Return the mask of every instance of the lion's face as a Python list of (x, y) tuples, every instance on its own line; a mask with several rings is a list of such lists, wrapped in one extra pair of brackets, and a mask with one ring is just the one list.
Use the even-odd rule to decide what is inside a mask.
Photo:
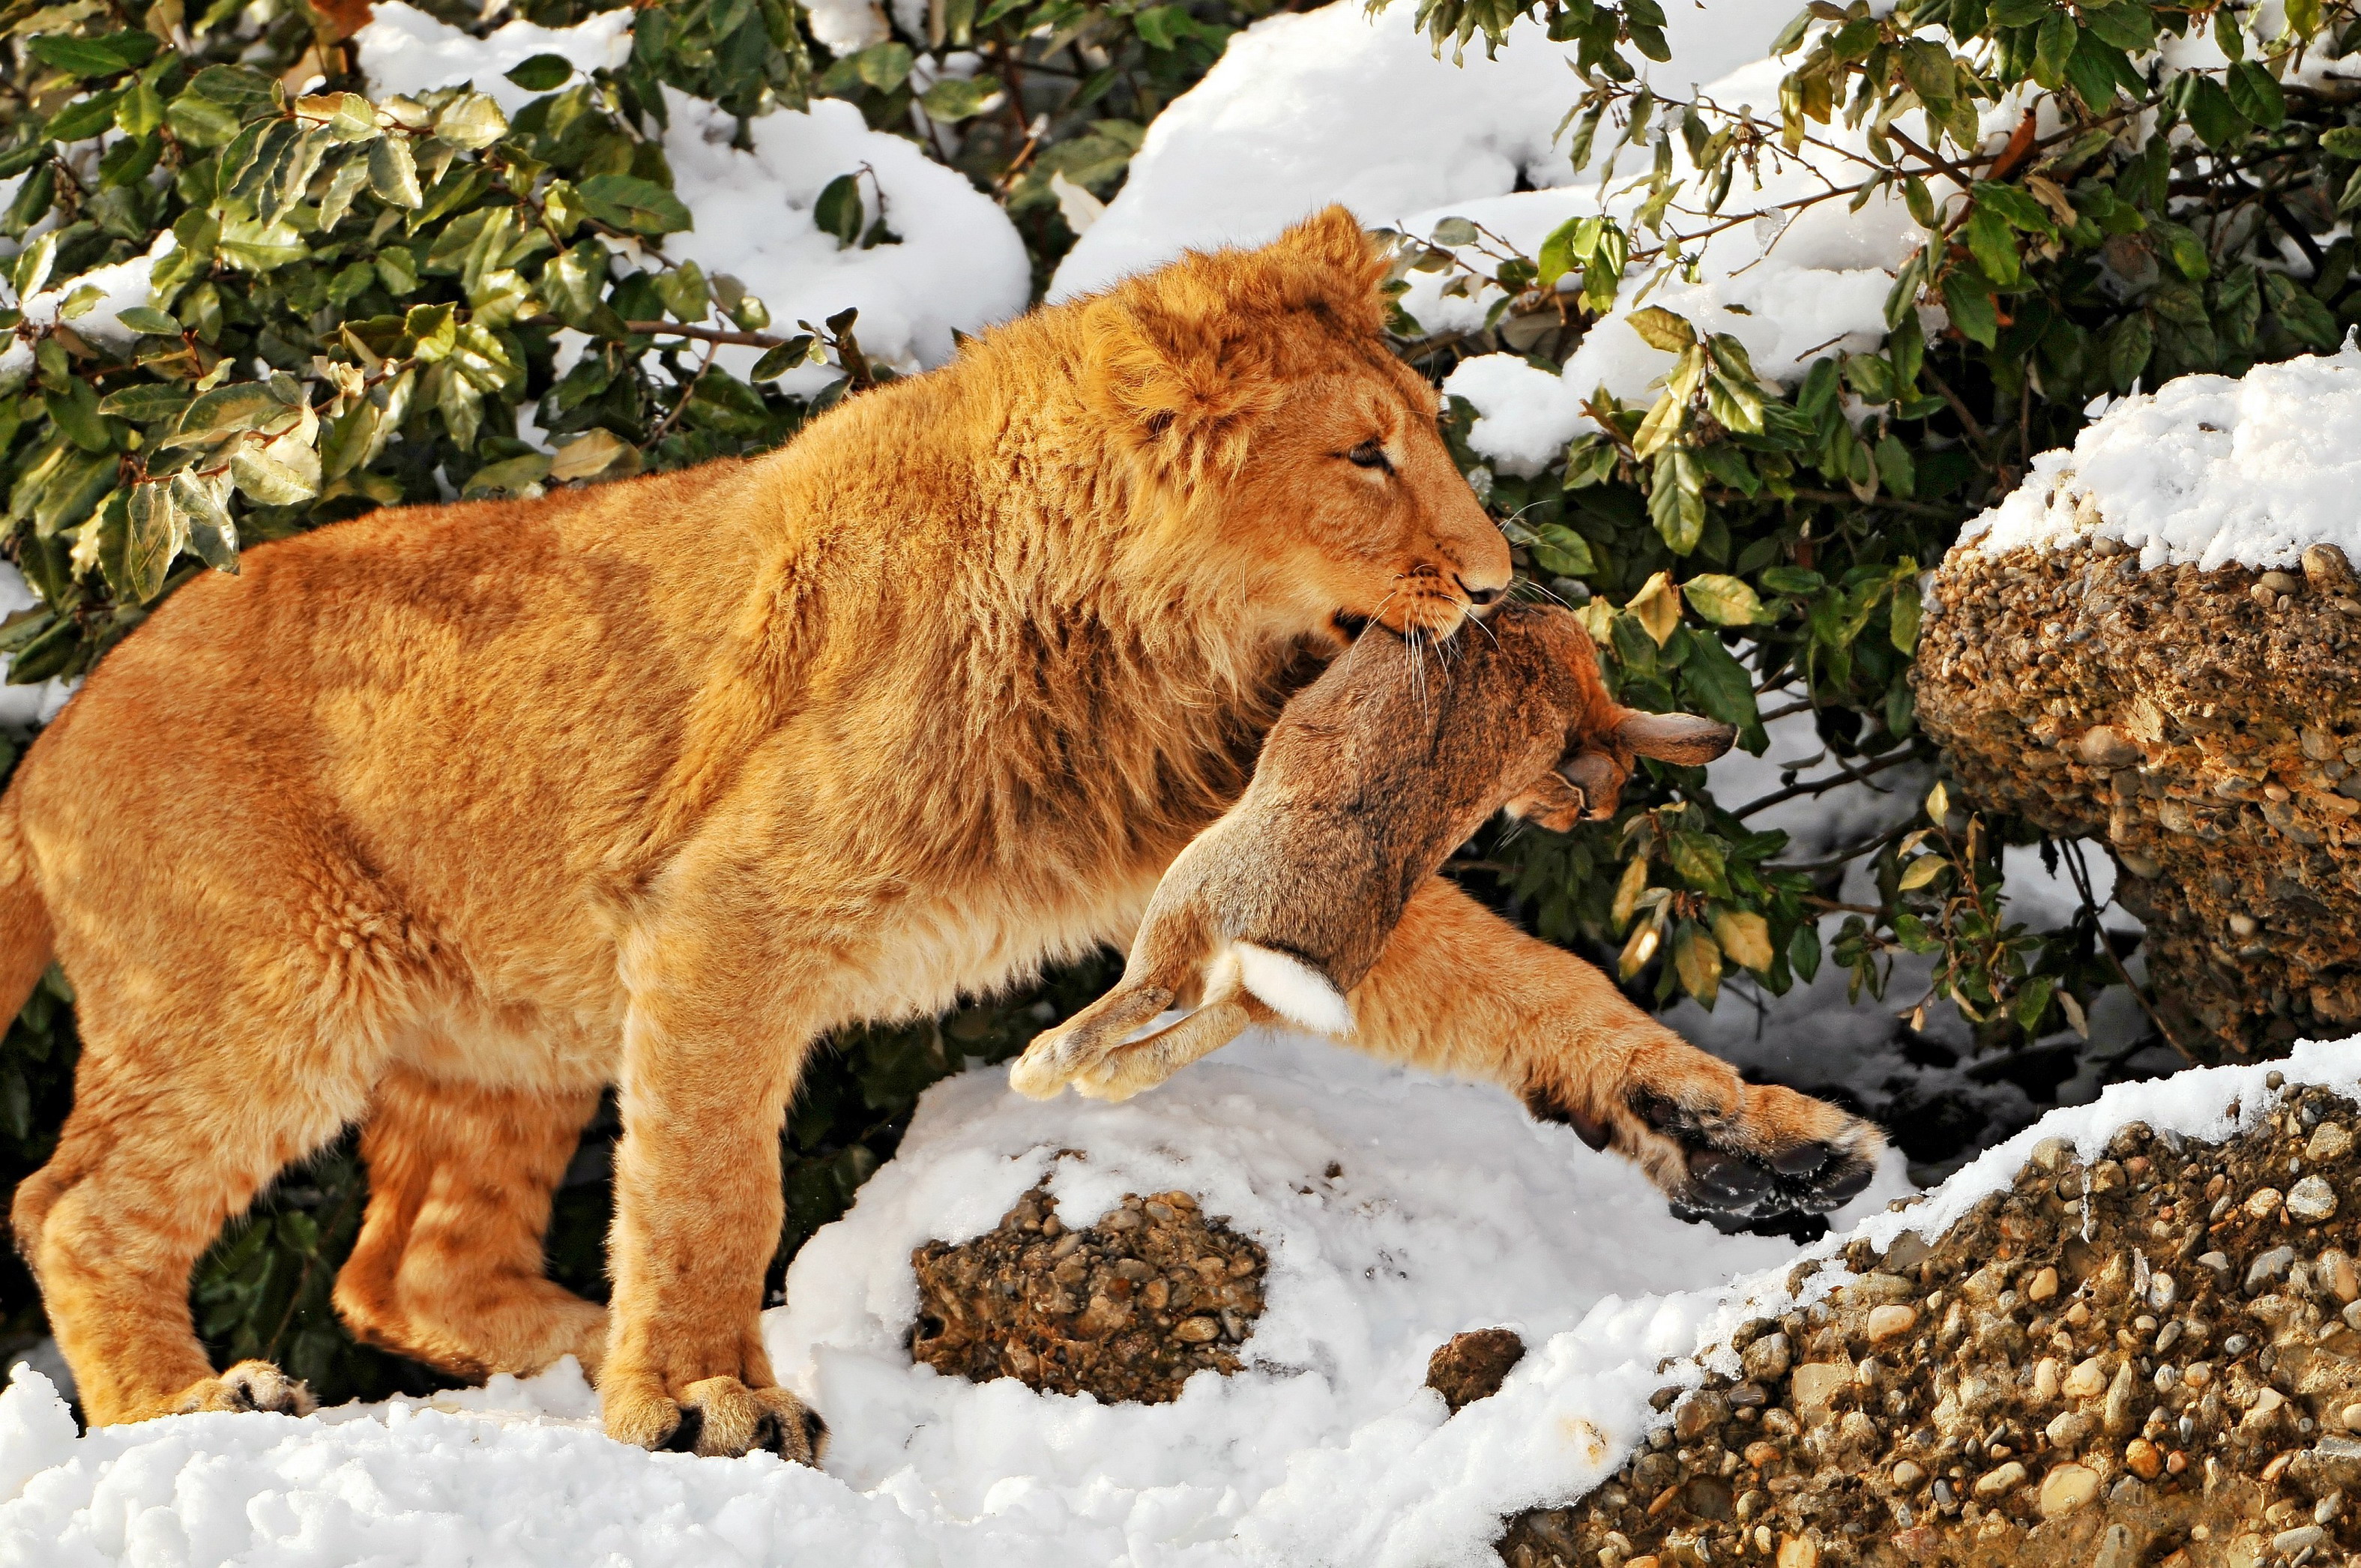
[(1346, 641), (1371, 620), (1402, 633), (1443, 637), (1456, 630), (1466, 616), (1498, 602), (1512, 581), (1509, 545), (1457, 468), (1435, 424), (1435, 396), (1422, 381), (1390, 360), (1315, 375), (1295, 384), (1282, 408), (1265, 428), (1238, 477), (1237, 516), (1256, 521), (1258, 548), (1273, 556), (1264, 591), (1281, 594), (1306, 628), (1327, 627)]
[(1455, 466), (1437, 428), (1435, 393), (1387, 347), (1381, 284), (1386, 267), (1349, 212), (1331, 207), (1260, 249), (1195, 253), (1084, 305), (1090, 356), (1085, 380), (1106, 416), (1112, 446), (1129, 449), (1160, 497), (1180, 498), (1184, 534), (1160, 543), (1190, 559), (1192, 571), (1247, 600), (1263, 628), (1293, 639), (1329, 633), (1341, 646), (1373, 620), (1406, 635), (1444, 636), (1503, 595), (1512, 580), (1509, 546)]

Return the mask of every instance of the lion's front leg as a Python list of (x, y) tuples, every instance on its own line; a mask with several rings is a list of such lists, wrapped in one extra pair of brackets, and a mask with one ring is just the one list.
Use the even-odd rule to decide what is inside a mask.
[(1837, 1208), (1867, 1186), (1883, 1140), (1872, 1125), (1822, 1102), (1781, 1087), (1748, 1085), (1725, 1063), (1680, 1038), (1631, 1002), (1598, 970), (1573, 955), (1525, 935), (1437, 878), (1416, 893), (1378, 962), (1351, 996), (1357, 1031), (1349, 1042), (1379, 1056), (1463, 1077), (1496, 1080), (1518, 1094), (1536, 1116), (1570, 1124), (1594, 1147), (1611, 1147), (1637, 1162), (1681, 1209), (1730, 1222)]
[(769, 949), (743, 922), (717, 921), (709, 905), (698, 932), (643, 932), (627, 946), (624, 967), (631, 995), (619, 1097), (624, 1129), (616, 1155), (609, 1339), (598, 1385), (608, 1435), (637, 1445), (734, 1457), (760, 1447), (814, 1464), (826, 1425), (791, 1393), (777, 1387), (758, 1331), (763, 1279), (782, 1226), (779, 1136), (794, 1086), (816, 1030), (786, 1001), (793, 958)]

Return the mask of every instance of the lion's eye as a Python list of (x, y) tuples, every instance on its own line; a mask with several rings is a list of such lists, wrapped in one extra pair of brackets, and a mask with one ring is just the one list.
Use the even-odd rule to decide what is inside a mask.
[(1362, 443), (1345, 455), (1349, 461), (1360, 467), (1378, 470), (1389, 473), (1392, 472), (1392, 466), (1380, 443), (1373, 439)]

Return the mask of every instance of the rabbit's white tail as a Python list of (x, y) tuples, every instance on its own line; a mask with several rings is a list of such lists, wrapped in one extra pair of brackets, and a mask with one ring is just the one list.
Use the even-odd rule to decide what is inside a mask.
[(1239, 981), (1245, 989), (1290, 1022), (1313, 1032), (1341, 1036), (1352, 1034), (1355, 1025), (1346, 998), (1322, 971), (1294, 956), (1243, 940), (1231, 945), (1231, 954), (1238, 967)]

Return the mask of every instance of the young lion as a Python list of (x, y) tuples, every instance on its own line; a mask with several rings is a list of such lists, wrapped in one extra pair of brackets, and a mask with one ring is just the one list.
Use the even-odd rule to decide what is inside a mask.
[[(1608, 695), (1588, 633), (1565, 609), (1514, 606), (1444, 646), (1431, 673), (1425, 651), (1376, 626), (1289, 704), (1268, 735), (1244, 796), (1178, 856), (1151, 897), (1119, 985), (1061, 1026), (1043, 1033), (1010, 1069), (1013, 1087), (1047, 1099), (1069, 1082), (1093, 1098), (1126, 1099), (1276, 1015), (1301, 1027), (1342, 1036), (1353, 1032), (1347, 995), (1376, 962), (1412, 893), (1497, 809), (1563, 831), (1582, 815), (1611, 817), (1630, 751), (1695, 765), (1724, 753), (1736, 731), (1711, 720), (1622, 709)], [(1186, 1018), (1136, 1042), (1129, 1034), (1173, 1005), (1193, 1008)], [(1587, 793), (1557, 770), (1577, 764), (1597, 782)]]
[[(115, 648), (27, 754), (0, 807), (0, 1015), (17, 1005), (54, 954), (80, 998), (76, 1101), (52, 1160), (16, 1191), (12, 1221), (93, 1421), (302, 1402), (267, 1364), (212, 1371), (191, 1328), (187, 1276), (201, 1250), (279, 1169), (358, 1123), (372, 1198), (335, 1299), (357, 1333), (456, 1370), (529, 1372), (570, 1353), (597, 1372), (606, 1431), (625, 1442), (812, 1457), (820, 1423), (774, 1376), (759, 1334), (763, 1277), (782, 1222), (777, 1137), (807, 1051), (853, 1021), (920, 1017), (1129, 936), (1161, 871), (1243, 788), (1262, 731), (1359, 620), (1443, 638), (1508, 587), (1509, 551), (1444, 446), (1433, 391), (1387, 349), (1379, 260), (1340, 209), (1257, 252), (1213, 252), (991, 332), (946, 368), (851, 399), (771, 455), (524, 500), (389, 510), (252, 550), (240, 575), (192, 581)], [(1497, 1083), (1632, 1157), (1675, 1198), (1726, 1207), (1827, 1207), (1856, 1183), (1879, 1139), (1829, 1105), (1742, 1080), (1631, 1004), (1597, 971), (1430, 881), (1356, 995), (1359, 1047)], [(621, 1098), (608, 1310), (544, 1279), (539, 1240), (577, 1132), (609, 1082)]]

